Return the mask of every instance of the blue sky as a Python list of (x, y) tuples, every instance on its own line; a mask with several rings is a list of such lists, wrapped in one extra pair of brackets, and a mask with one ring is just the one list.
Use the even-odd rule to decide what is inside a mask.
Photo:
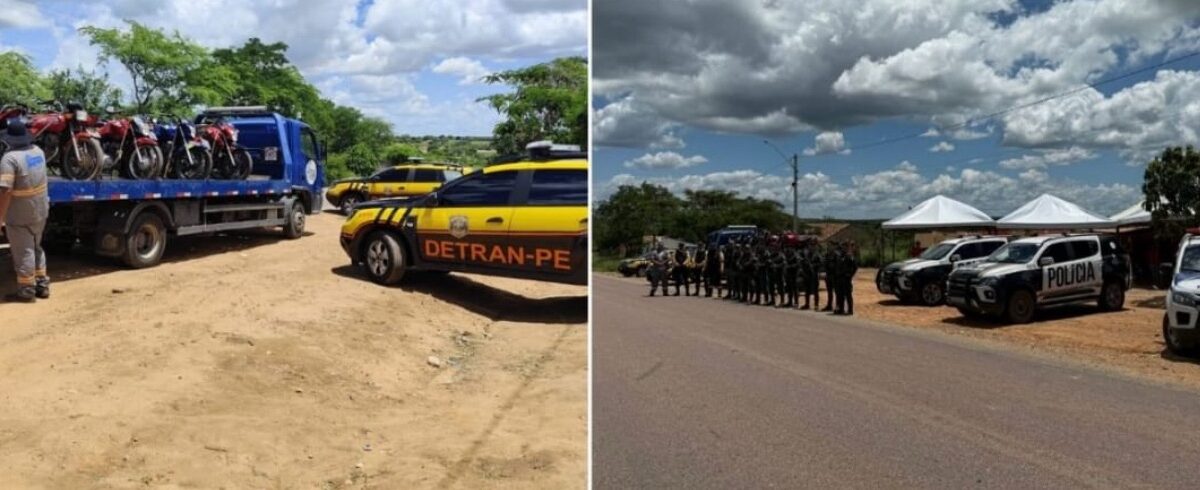
[[(880, 0), (842, 2), (818, 0), (721, 2), (702, 0), (664, 6), (624, 0), (595, 3), (595, 190), (602, 199), (620, 186), (650, 181), (680, 193), (687, 189), (723, 189), (791, 204), (791, 170), (765, 138), (788, 154), (800, 153), (802, 217), (888, 218), (935, 194), (945, 194), (1000, 216), (1045, 191), (1108, 215), (1138, 202), (1144, 164), (1167, 144), (1195, 144), (1200, 124), (1200, 56), (991, 119), (982, 116), (1200, 51), (1200, 3), (1177, 0), (1076, 0), (1060, 2)], [(855, 147), (929, 131), (928, 135), (861, 149)]]
[[(389, 120), (400, 134), (489, 135), (499, 115), (474, 99), (506, 89), (477, 83), (486, 73), (525, 66), (563, 56), (586, 54), (587, 44), (586, 0), (475, 0), (445, 4), (412, 0), (347, 0), (260, 2), (216, 0), (204, 4), (190, 0), (117, 0), (96, 2), (0, 0), (0, 50), (17, 50), (29, 55), (40, 69), (95, 67), (97, 51), (75, 32), (82, 25), (116, 27), (126, 19), (177, 32), (210, 48), (239, 45), (251, 36), (270, 42), (281, 41), (289, 44), (289, 57), (327, 98)], [(128, 77), (117, 63), (102, 66), (116, 84), (128, 84)]]

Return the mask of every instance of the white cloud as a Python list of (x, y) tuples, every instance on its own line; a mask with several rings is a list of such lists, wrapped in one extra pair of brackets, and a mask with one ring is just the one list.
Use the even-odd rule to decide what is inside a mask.
[(682, 139), (675, 134), (675, 129), (679, 126), (663, 119), (632, 97), (626, 97), (594, 111), (591, 119), (594, 144), (604, 146), (663, 149), (682, 149), (685, 145)]
[(490, 72), (481, 62), (465, 57), (454, 57), (445, 59), (433, 66), (431, 70), (435, 73), (454, 75), (460, 77), (459, 85), (467, 85), (480, 83), (482, 78), (488, 75)]
[[(594, 91), (611, 100), (628, 97), (641, 101), (639, 114), (669, 128), (692, 127), (722, 132), (773, 135), (811, 130), (831, 131), (896, 117), (934, 124), (925, 136), (951, 141), (980, 139), (999, 131), (1009, 145), (1029, 147), (1067, 147), (1073, 143), (1037, 144), (1044, 136), (1033, 129), (1011, 138), (1009, 124), (1025, 110), (1008, 114), (1002, 123), (971, 119), (1044, 97), (1159, 59), (1164, 54), (1180, 54), (1200, 48), (1199, 2), (1180, 0), (1079, 0), (1051, 2), (1045, 8), (1029, 9), (1016, 0), (864, 0), (856, 3), (837, 0), (777, 0), (758, 2), (707, 0), (663, 4), (638, 0), (610, 0), (594, 4), (595, 31), (609, 34), (595, 38)], [(1113, 148), (1132, 153), (1141, 142), (1134, 139)], [(1130, 130), (1113, 133), (1118, 138)]]
[(934, 153), (945, 152), (950, 152), (955, 149), (955, 145), (946, 141), (942, 141), (929, 148), (929, 151)]
[(658, 153), (646, 154), (632, 160), (625, 162), (624, 166), (628, 168), (636, 168), (652, 170), (673, 169), (678, 169), (696, 166), (707, 162), (708, 160), (704, 156), (698, 155), (687, 157), (674, 152), (660, 152)]
[(844, 135), (840, 132), (823, 132), (816, 135), (814, 142), (814, 147), (803, 149), (804, 154), (810, 156), (834, 153), (850, 153), (845, 147)]
[(1094, 151), (1084, 148), (1075, 146), (1063, 149), (1042, 150), (1034, 154), (1029, 154), (1016, 158), (1002, 160), (999, 165), (1003, 168), (1017, 170), (1026, 170), (1043, 169), (1052, 165), (1066, 165), (1099, 157)]
[(1042, 147), (1074, 145), (1095, 149), (1117, 149), (1133, 164), (1145, 164), (1153, 154), (1167, 146), (1198, 142), (1200, 131), (1200, 72), (1159, 71), (1154, 79), (1138, 83), (1106, 97), (1097, 91), (1090, 89), (1077, 94), (1006, 115), (1004, 142), (1015, 146)]
[(45, 17), (40, 11), (34, 2), (23, 0), (0, 0), (0, 29), (23, 29), (41, 27), (46, 25)]
[[(1087, 184), (1069, 180), (1054, 179), (1039, 169), (1029, 169), (1014, 177), (988, 171), (965, 168), (956, 173), (951, 169), (932, 177), (923, 176), (910, 162), (903, 162), (895, 168), (853, 177), (848, 185), (839, 184), (823, 173), (806, 173), (799, 182), (799, 194), (802, 216), (833, 216), (856, 218), (889, 218), (930, 197), (941, 194), (963, 201), (993, 215), (1005, 214), (1043, 193), (1051, 192), (1095, 212), (1107, 215), (1123, 209), (1141, 198), (1140, 188), (1123, 184)], [(671, 177), (638, 178), (628, 174), (617, 175), (597, 188), (598, 199), (605, 199), (623, 185), (638, 185), (645, 182), (662, 186), (678, 195), (689, 189), (709, 189), (733, 191), (740, 195), (773, 200), (786, 205), (791, 203), (790, 178), (751, 170), (739, 170)]]

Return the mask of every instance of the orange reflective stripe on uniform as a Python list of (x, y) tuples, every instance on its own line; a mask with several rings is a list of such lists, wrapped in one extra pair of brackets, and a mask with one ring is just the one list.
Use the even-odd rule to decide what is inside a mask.
[(26, 189), (15, 189), (11, 191), (14, 197), (31, 197), (40, 195), (46, 193), (47, 189), (47, 185), (44, 183), (40, 185), (32, 188)]
[(38, 277), (46, 277), (47, 275), (47, 270), (43, 268), (41, 269), (36, 269), (35, 272), (35, 276)]
[(0, 184), (6, 184), (10, 187), (16, 177), (12, 174), (5, 174), (0, 176)]
[(35, 276), (17, 276), (17, 283), (20, 285), (36, 285), (36, 280)]

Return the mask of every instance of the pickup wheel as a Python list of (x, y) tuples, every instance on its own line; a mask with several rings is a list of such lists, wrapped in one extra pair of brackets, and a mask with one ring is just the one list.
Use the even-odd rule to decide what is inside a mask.
[(356, 192), (346, 193), (340, 200), (339, 207), (342, 213), (349, 216), (355, 205), (362, 201), (362, 197)]
[(161, 218), (156, 214), (149, 212), (144, 212), (135, 219), (132, 226), (125, 236), (125, 249), (122, 258), (124, 263), (132, 268), (139, 269), (153, 266), (159, 263), (166, 247), (167, 241), (167, 231)]
[(384, 231), (377, 231), (368, 236), (363, 246), (361, 261), (365, 272), (371, 280), (379, 284), (389, 285), (398, 283), (404, 276), (407, 265), (403, 248), (392, 233)]
[(1162, 333), (1165, 346), (1169, 352), (1176, 355), (1192, 357), (1197, 355), (1196, 340), (1193, 336), (1186, 335), (1174, 329), (1170, 328), (1168, 317), (1164, 314), (1162, 324)]
[(298, 199), (292, 203), (291, 209), (289, 210), (288, 219), (283, 228), (285, 236), (290, 239), (295, 239), (301, 237), (305, 231), (306, 215), (304, 205)]
[(1104, 311), (1117, 311), (1123, 308), (1125, 297), (1125, 291), (1121, 284), (1117, 282), (1108, 282), (1103, 287), (1098, 302), (1100, 309)]
[(941, 283), (935, 281), (931, 281), (921, 285), (919, 297), (921, 304), (928, 306), (936, 306), (941, 305), (944, 301), (944, 289)]
[(1028, 290), (1017, 290), (1009, 298), (1005, 312), (1005, 316), (1010, 323), (1022, 324), (1030, 322), (1033, 317), (1035, 309), (1035, 304), (1033, 295)]

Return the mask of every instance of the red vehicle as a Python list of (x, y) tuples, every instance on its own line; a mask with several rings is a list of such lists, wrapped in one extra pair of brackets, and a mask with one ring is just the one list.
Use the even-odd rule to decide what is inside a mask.
[[(122, 176), (133, 179), (148, 179), (158, 177), (163, 169), (163, 157), (155, 135), (150, 126), (139, 117), (135, 116), (131, 118), (113, 118), (102, 123), (99, 130), (100, 141), (105, 154), (111, 159), (104, 166), (105, 170), (117, 165)], [(110, 108), (107, 112), (111, 115), (117, 112)]]
[(65, 109), (57, 101), (48, 101), (54, 111), (30, 115), (27, 126), (32, 134), (35, 144), (42, 149), (51, 168), (57, 168), (62, 176), (74, 180), (90, 180), (98, 175), (103, 165), (104, 155), (96, 134), (88, 128), (94, 120), (79, 104), (69, 103)]
[(249, 177), (253, 161), (249, 152), (237, 145), (238, 130), (222, 118), (209, 121), (201, 121), (202, 125), (199, 129), (200, 136), (208, 142), (211, 148), (213, 164), (212, 176), (220, 179), (239, 180), (244, 180)]

